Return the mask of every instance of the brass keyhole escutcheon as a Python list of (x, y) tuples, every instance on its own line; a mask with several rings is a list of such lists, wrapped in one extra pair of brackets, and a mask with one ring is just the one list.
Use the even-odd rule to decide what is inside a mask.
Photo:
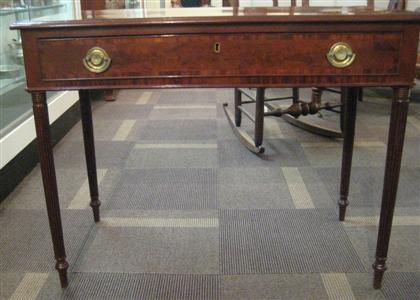
[(216, 53), (220, 53), (221, 50), (221, 46), (220, 42), (216, 42), (214, 45), (214, 52)]
[(86, 56), (83, 60), (84, 66), (91, 72), (96, 73), (100, 73), (104, 72), (108, 69), (110, 65), (112, 60), (111, 59), (104, 49), (103, 49), (99, 47), (93, 47), (88, 51)]
[(353, 51), (349, 44), (342, 42), (338, 42), (340, 43), (337, 43), (332, 46), (327, 54), (327, 58), (330, 64), (335, 67), (338, 68), (344, 68), (350, 66), (354, 61), (356, 57), (356, 55)]

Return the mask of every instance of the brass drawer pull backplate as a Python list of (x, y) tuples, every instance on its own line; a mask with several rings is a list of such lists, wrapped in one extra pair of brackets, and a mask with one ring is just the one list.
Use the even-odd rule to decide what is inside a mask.
[(337, 43), (336, 43), (332, 46), (327, 54), (327, 58), (330, 64), (335, 67), (338, 68), (344, 68), (349, 66), (354, 62), (356, 55), (353, 51), (349, 44), (343, 42), (339, 42)]
[(103, 49), (99, 47), (93, 47), (88, 51), (86, 56), (83, 60), (84, 66), (91, 72), (96, 73), (100, 73), (104, 72), (108, 69), (110, 65), (112, 60), (111, 59), (104, 49)]

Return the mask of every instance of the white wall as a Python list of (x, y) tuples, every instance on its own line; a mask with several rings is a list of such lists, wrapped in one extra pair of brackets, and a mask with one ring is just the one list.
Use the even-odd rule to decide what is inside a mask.
[[(33, 116), (31, 116), (6, 135), (0, 139), (0, 170), (30, 143), (36, 138), (35, 125)], [(56, 120), (74, 104), (78, 99), (78, 93), (73, 91), (71, 92), (67, 92), (57, 93), (53, 98), (48, 101), (49, 115), (50, 123), (52, 123)]]

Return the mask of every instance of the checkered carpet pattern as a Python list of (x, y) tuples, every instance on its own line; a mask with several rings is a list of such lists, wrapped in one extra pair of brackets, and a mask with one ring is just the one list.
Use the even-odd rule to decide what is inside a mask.
[[(420, 200), (419, 193), (420, 171), (420, 103), (412, 103), (410, 108), (397, 203), (389, 253), (388, 266), (382, 290), (372, 290), (372, 265), (374, 257), (383, 178), (390, 108), (390, 99), (374, 90), (366, 90), (364, 101), (358, 103), (355, 147), (347, 219), (339, 223), (337, 207), (340, 174), (342, 141), (318, 136), (292, 126), (281, 119), (265, 118), (264, 145), (267, 152), (259, 156), (250, 153), (235, 137), (224, 115), (222, 104), (227, 102), (232, 110), (234, 89), (178, 89), (174, 90), (121, 90), (115, 102), (93, 102), (93, 112), (102, 218), (100, 223), (94, 224), (91, 211), (80, 121), (54, 149), (66, 249), (68, 254), (70, 283), (67, 289), (61, 289), (54, 266), (54, 259), (44, 200), (40, 168), (36, 167), (0, 206), (0, 299), (328, 299), (420, 299)], [(339, 126), (339, 116), (331, 111), (304, 119), (336, 130)], [(291, 89), (268, 89), (268, 96), (286, 96), (291, 94)], [(301, 89), (301, 99), (310, 99), (310, 89)], [(252, 124), (244, 117), (243, 128), (252, 133)], [(337, 101), (337, 95), (325, 93), (326, 101)]]

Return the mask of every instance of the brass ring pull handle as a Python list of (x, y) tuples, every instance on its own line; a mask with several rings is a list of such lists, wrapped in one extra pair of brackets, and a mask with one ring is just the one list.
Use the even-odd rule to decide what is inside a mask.
[(338, 42), (332, 46), (327, 54), (327, 58), (330, 64), (335, 67), (338, 68), (343, 68), (347, 67), (351, 65), (355, 59), (356, 55), (348, 44), (343, 42)]
[(108, 69), (110, 65), (112, 60), (111, 59), (104, 49), (103, 49), (99, 47), (93, 47), (88, 51), (86, 56), (83, 60), (84, 66), (91, 72), (96, 73), (100, 73), (104, 72)]

